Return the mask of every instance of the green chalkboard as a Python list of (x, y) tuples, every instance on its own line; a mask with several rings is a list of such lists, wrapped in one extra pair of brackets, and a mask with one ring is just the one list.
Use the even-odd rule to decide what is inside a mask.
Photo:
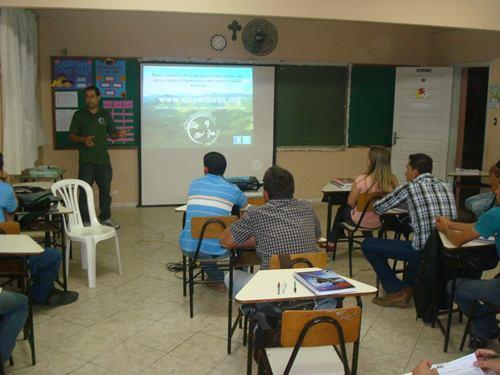
[(285, 65), (276, 67), (275, 105), (276, 129), (277, 146), (314, 146), (319, 147), (342, 146), (345, 142), (345, 113), (348, 72), (347, 67), (319, 66), (291, 66)]
[(395, 85), (395, 67), (381, 66), (353, 66), (351, 74), (351, 80), (349, 120), (349, 130), (348, 134), (349, 146), (391, 145), (391, 141), (393, 122), (394, 99)]
[(75, 110), (85, 106), (84, 88), (92, 83), (98, 86), (101, 92), (100, 106), (111, 112), (116, 128), (127, 130), (127, 136), (122, 140), (114, 140), (108, 139), (109, 148), (135, 148), (139, 147), (140, 131), (140, 75), (138, 59), (127, 59), (119, 58), (55, 56), (51, 58), (52, 74), (52, 102), (54, 149), (74, 149), (78, 146), (69, 141), (68, 121)]

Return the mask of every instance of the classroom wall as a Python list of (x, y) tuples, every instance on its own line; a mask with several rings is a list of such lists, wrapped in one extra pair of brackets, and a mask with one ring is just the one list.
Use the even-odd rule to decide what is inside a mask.
[[(471, 66), (475, 64), (484, 62), (490, 64), (490, 74), (489, 85), (500, 85), (500, 32), (481, 32), (473, 30), (455, 30), (443, 32), (435, 32), (431, 35), (429, 43), (429, 61), (431, 65), (436, 65), (465, 64)], [(487, 170), (492, 165), (500, 159), (500, 124), (494, 126), (494, 119), (500, 120), (500, 109), (494, 109), (488, 108), (486, 124), (483, 164), (483, 169)]]
[[(483, 168), (486, 169), (495, 164), (500, 158), (500, 108), (493, 109), (488, 107), (485, 137), (485, 145), (483, 163)], [(490, 85), (500, 86), (500, 56), (498, 59), (494, 60), (490, 66)], [(495, 120), (497, 123), (495, 126)]]
[(396, 0), (380, 0), (376, 1), (364, 0), (315, 0), (312, 7), (300, 0), (276, 0), (272, 1), (264, 0), (242, 1), (220, 0), (216, 1), (196, 0), (172, 0), (168, 1), (148, 0), (109, 0), (105, 1), (97, 0), (0, 0), (0, 6), (30, 8), (52, 8), (130, 10), (139, 11), (159, 11), (183, 13), (257, 15), (269, 17), (283, 17), (361, 21), (400, 24), (427, 25), (446, 27), (494, 30), (500, 30), (497, 16), (500, 12), (500, 4), (494, 0), (421, 0), (417, 2), (412, 2)]
[[(95, 12), (41, 11), (39, 19), (40, 77), (41, 103), (44, 126), (51, 142), (42, 148), (40, 163), (60, 165), (68, 170), (66, 177), (74, 177), (77, 173), (77, 151), (53, 151), (50, 81), (50, 55), (60, 55), (64, 46), (72, 56), (141, 56), (156, 57), (199, 58), (258, 59), (244, 50), (240, 40), (236, 43), (229, 42), (229, 46), (221, 54), (211, 50), (209, 40), (214, 33), (221, 33), (230, 36), (226, 27), (235, 17), (147, 13)], [(282, 19), (272, 19), (279, 32), (278, 48), (269, 56), (262, 59), (341, 63), (416, 64), (425, 65), (428, 61), (429, 29), (412, 27), (345, 22)], [(367, 149), (358, 148), (346, 150), (314, 151), (278, 151), (277, 163), (291, 170), (296, 176), (296, 192), (299, 197), (319, 197), (322, 186), (334, 175), (343, 176), (356, 175), (363, 169)], [(114, 169), (114, 176), (112, 188), (114, 204), (121, 205), (137, 202), (138, 194), (138, 166), (136, 150), (111, 150), (111, 158)], [(243, 25), (250, 19), (242, 17), (236, 17)]]
[(452, 31), (436, 31), (432, 33), (429, 43), (429, 62), (433, 65), (440, 66), (461, 63), (469, 63), (488, 62), (500, 57), (500, 32), (469, 30), (454, 30)]

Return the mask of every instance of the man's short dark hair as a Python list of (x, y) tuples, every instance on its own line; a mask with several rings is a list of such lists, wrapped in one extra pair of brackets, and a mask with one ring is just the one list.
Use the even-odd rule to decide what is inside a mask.
[(270, 199), (289, 199), (293, 198), (294, 190), (294, 179), (291, 173), (287, 170), (276, 165), (271, 167), (266, 171), (263, 179), (264, 189), (268, 194)]
[(430, 173), (432, 173), (433, 169), (433, 161), (431, 157), (425, 154), (420, 153), (418, 154), (413, 154), (409, 156), (409, 164), (412, 169), (417, 170), (418, 170), (419, 174)]
[(208, 173), (216, 175), (223, 176), (227, 166), (227, 162), (225, 158), (221, 153), (215, 152), (208, 152), (204, 157), (203, 161), (204, 165), (207, 169)]
[(97, 96), (101, 96), (100, 90), (94, 85), (89, 85), (91, 86), (87, 86), (84, 91), (85, 91), (85, 93), (89, 91), (94, 91), (95, 95)]

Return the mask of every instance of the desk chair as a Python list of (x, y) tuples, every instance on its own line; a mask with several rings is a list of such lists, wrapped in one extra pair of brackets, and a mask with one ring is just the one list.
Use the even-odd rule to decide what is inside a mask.
[(326, 252), (317, 252), (304, 253), (290, 254), (274, 254), (271, 258), (269, 264), (269, 269), (299, 268), (315, 267), (325, 269), (327, 266), (327, 256)]
[[(479, 300), (477, 300), (472, 306), (470, 312), (463, 312), (466, 316), (468, 318), (466, 324), (462, 338), (460, 347), (460, 351), (463, 351), (467, 335), (470, 335), (472, 332), (471, 326), (474, 319), (481, 318), (487, 316), (500, 314), (500, 306), (495, 305)], [(480, 303), (492, 307), (492, 311), (488, 313), (481, 314), (475, 315), (475, 311)]]
[(360, 330), (361, 322), (361, 308), (356, 306), (328, 311), (313, 311), (309, 310), (303, 311), (291, 310), (283, 312), (283, 317), (281, 329), (281, 347), (275, 348), (266, 348), (259, 357), (259, 374), (286, 374), (322, 373), (347, 374), (356, 373), (357, 368), (350, 368), (348, 361), (346, 343), (354, 343), (353, 358), (353, 364), (357, 362), (359, 351)]
[[(219, 264), (227, 269), (229, 266), (229, 257), (224, 257), (217, 259), (200, 259), (199, 256), (200, 250), (204, 239), (219, 239), (225, 229), (237, 220), (236, 216), (216, 216), (212, 217), (193, 217), (191, 220), (191, 233), (193, 238), (198, 240), (196, 249), (192, 256), (185, 255), (188, 265), (188, 277), (186, 281), (189, 287), (190, 318), (193, 318), (193, 304), (194, 284), (207, 284), (212, 282), (204, 279), (203, 272), (203, 265), (212, 264)], [(196, 278), (200, 275), (200, 279)]]
[[(4, 256), (6, 257), (0, 257), (0, 277), (4, 277), (8, 279), (1, 286), (8, 284), (16, 279), (20, 287), (24, 292), (28, 299), (28, 314), (24, 329), (24, 339), (27, 339), (30, 346), (32, 361), (32, 366), (36, 365), (35, 342), (33, 320), (33, 311), (31, 295), (31, 276), (29, 272), (28, 265), (26, 257)], [(5, 222), (0, 224), (0, 235), (20, 234), (20, 226), (18, 222)], [(13, 364), (12, 358), (9, 358), (11, 365)], [(2, 367), (3, 362), (0, 362), (0, 370)]]
[[(118, 236), (117, 231), (112, 227), (100, 224), (98, 220), (95, 212), (93, 192), (91, 186), (84, 181), (76, 179), (66, 179), (57, 182), (52, 185), (52, 193), (56, 196), (61, 197), (64, 203), (64, 206), (71, 209), (73, 212), (65, 217), (64, 222), (65, 229), (67, 236), (71, 241), (66, 241), (65, 264), (66, 262), (66, 278), (69, 273), (69, 262), (71, 242), (79, 242), (81, 249), (81, 261), (82, 269), (87, 269), (89, 288), (96, 288), (96, 247), (98, 242), (114, 238), (118, 265), (118, 274), (122, 275), (122, 268)], [(84, 193), (86, 197), (88, 210), (90, 221), (90, 226), (84, 226), (81, 215), (78, 198), (79, 193)]]
[(264, 197), (249, 197), (248, 200), (248, 204), (255, 206), (260, 206), (265, 205), (266, 201), (265, 203)]
[[(356, 209), (362, 212), (359, 222), (355, 224), (351, 222), (340, 222), (338, 226), (348, 232), (347, 238), (348, 246), (349, 268), (349, 276), (352, 277), (352, 252), (361, 248), (361, 241), (358, 240), (365, 237), (362, 235), (354, 235), (358, 230), (365, 231), (379, 231), (379, 237), (382, 237), (381, 227), (373, 228), (362, 227), (363, 219), (367, 212), (373, 212), (373, 203), (383, 197), (381, 193), (363, 193), (359, 195), (356, 205)], [(337, 242), (341, 241), (345, 242), (345, 239), (338, 239), (335, 244), (335, 248), (337, 248)], [(354, 244), (358, 244), (358, 247), (354, 248)]]

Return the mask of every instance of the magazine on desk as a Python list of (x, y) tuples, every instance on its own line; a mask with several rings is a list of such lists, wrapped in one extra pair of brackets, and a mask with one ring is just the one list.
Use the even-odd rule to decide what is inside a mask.
[(333, 178), (331, 181), (331, 183), (341, 188), (351, 188), (353, 183), (354, 183), (354, 179), (350, 178)]
[(350, 283), (331, 270), (318, 270), (314, 271), (297, 272), (293, 275), (297, 280), (316, 295), (324, 295), (331, 294), (348, 289), (354, 289), (355, 287)]

